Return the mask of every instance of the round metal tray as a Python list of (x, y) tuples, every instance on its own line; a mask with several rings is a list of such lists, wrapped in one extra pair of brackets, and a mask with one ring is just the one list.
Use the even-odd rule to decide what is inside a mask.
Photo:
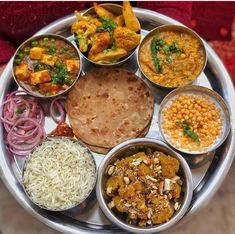
[[(192, 202), (187, 214), (182, 220), (184, 220), (205, 205), (215, 193), (221, 184), (228, 172), (234, 157), (235, 147), (235, 128), (234, 124), (235, 114), (235, 109), (232, 108), (235, 102), (235, 94), (232, 82), (224, 66), (212, 48), (205, 42), (208, 58), (208, 62), (204, 72), (198, 79), (196, 84), (210, 88), (218, 92), (224, 98), (231, 110), (231, 130), (227, 139), (223, 145), (214, 152), (207, 155), (203, 155), (199, 157), (189, 156), (185, 156), (193, 173), (194, 193)], [(0, 174), (3, 181), (18, 202), (30, 213), (38, 219), (49, 226), (63, 233), (75, 233), (79, 234), (92, 233), (122, 233), (124, 232), (111, 224), (102, 213), (97, 203), (83, 213), (73, 216), (67, 213), (51, 212), (41, 209), (30, 202), (23, 190), (21, 184), (21, 171), (24, 160), (16, 158), (13, 159), (9, 157), (6, 151), (2, 126), (0, 126)], [(142, 29), (141, 35), (145, 35), (150, 30), (159, 25), (166, 24), (181, 24), (170, 18), (155, 12), (137, 8), (133, 8), (141, 23)], [(40, 30), (36, 35), (47, 33), (54, 33), (65, 36), (72, 41), (73, 39), (70, 32), (70, 25), (75, 21), (75, 16), (71, 15), (58, 20)], [(13, 80), (11, 68), (12, 66), (12, 58), (1, 75), (0, 84), (0, 103), (2, 103), (7, 92), (18, 88)], [(160, 102), (165, 94), (162, 91), (152, 87), (155, 94), (155, 107), (154, 114), (151, 126), (147, 136), (159, 139), (163, 139), (162, 138), (158, 129), (157, 116)], [(136, 63), (135, 56), (129, 63), (125, 64), (124, 67), (139, 74)], [(57, 125), (46, 115), (46, 129), (48, 133)], [(94, 154), (97, 164), (99, 164), (104, 156), (98, 154)], [(83, 72), (89, 71), (90, 67), (84, 63)], [(46, 106), (46, 102), (41, 104)]]

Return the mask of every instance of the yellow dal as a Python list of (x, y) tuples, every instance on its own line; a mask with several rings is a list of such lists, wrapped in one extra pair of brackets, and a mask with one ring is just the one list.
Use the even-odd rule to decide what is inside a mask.
[(145, 42), (140, 50), (140, 64), (143, 71), (148, 78), (154, 82), (162, 86), (169, 87), (174, 87), (184, 85), (189, 83), (196, 79), (203, 67), (205, 58), (202, 47), (200, 43), (197, 39), (190, 35), (186, 33), (182, 33), (177, 31), (163, 31), (155, 35), (162, 39), (166, 42), (166, 45), (170, 45), (175, 42), (177, 43), (179, 48), (183, 49), (183, 53), (171, 53), (170, 56), (172, 63), (168, 64), (162, 61), (166, 60), (167, 56), (162, 49), (156, 54), (158, 58), (162, 67), (162, 71), (159, 73), (157, 72), (152, 59), (150, 48), (151, 42), (153, 37), (150, 38)]

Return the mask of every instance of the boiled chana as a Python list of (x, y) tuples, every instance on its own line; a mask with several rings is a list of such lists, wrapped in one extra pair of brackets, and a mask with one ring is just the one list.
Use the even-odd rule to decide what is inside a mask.
[(162, 114), (162, 124), (163, 132), (170, 142), (173, 145), (177, 148), (186, 150), (190, 152), (202, 152), (208, 150), (220, 137), (222, 133), (223, 123), (223, 116), (220, 109), (216, 105), (212, 100), (208, 97), (197, 95), (190, 95), (186, 94), (177, 97), (173, 99), (169, 105), (163, 109)]

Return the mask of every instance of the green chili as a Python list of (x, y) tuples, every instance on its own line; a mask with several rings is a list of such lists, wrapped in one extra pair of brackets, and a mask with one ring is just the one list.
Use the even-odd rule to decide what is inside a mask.
[(150, 48), (151, 52), (151, 57), (152, 55), (153, 62), (157, 72), (161, 72), (162, 71), (162, 67), (160, 63), (160, 61), (157, 56), (157, 54), (165, 43), (163, 40), (158, 38), (159, 37), (154, 37), (151, 42)]

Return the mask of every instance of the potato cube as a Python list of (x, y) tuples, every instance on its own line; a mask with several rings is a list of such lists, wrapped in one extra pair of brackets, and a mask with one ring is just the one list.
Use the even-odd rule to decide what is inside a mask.
[(34, 47), (30, 49), (30, 58), (34, 60), (39, 60), (41, 59), (44, 52), (44, 49), (39, 47)]
[(30, 75), (30, 70), (29, 72), (28, 65), (26, 64), (22, 64), (18, 66), (16, 66), (15, 73), (15, 74), (17, 78), (18, 79), (22, 81), (24, 81), (28, 79)]
[(45, 70), (41, 71), (35, 72), (30, 75), (29, 82), (31, 85), (35, 85), (47, 82), (51, 80), (51, 78), (50, 74), (48, 70)]
[(41, 62), (50, 66), (54, 66), (58, 58), (55, 56), (44, 54), (43, 53), (41, 60)]
[(66, 65), (68, 72), (75, 73), (79, 70), (80, 62), (79, 60), (74, 60), (70, 59), (72, 60), (66, 60)]

